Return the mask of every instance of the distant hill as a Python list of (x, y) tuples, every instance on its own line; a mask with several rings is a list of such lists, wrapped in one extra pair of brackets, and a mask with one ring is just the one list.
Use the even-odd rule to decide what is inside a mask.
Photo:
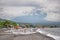
[(5, 21), (5, 19), (1, 19), (0, 17), (0, 21)]
[[(0, 23), (2, 21), (6, 21), (8, 19), (1, 19), (0, 17)], [(19, 23), (14, 21), (8, 20), (12, 23), (15, 22), (15, 23)]]
[(12, 20), (19, 23), (28, 23), (35, 24), (46, 25), (56, 25), (60, 27), (60, 22), (56, 22), (48, 21), (45, 20), (39, 16), (19, 16), (21, 17), (17, 17), (13, 19)]

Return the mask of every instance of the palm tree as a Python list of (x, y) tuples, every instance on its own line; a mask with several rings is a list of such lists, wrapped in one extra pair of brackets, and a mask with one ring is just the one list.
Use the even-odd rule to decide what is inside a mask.
[(13, 26), (17, 26), (17, 23), (13, 22), (12, 24)]
[(25, 24), (25, 27), (28, 28), (31, 26), (29, 24)]
[(11, 21), (7, 20), (4, 22), (4, 27), (5, 25), (8, 29), (8, 26), (10, 26), (10, 22)]
[(5, 22), (0, 21), (0, 28), (4, 27), (3, 26), (3, 23)]

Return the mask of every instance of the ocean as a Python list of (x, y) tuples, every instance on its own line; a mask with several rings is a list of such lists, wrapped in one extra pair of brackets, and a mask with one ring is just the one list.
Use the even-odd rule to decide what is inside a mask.
[(39, 32), (44, 35), (54, 38), (56, 40), (60, 40), (60, 28), (46, 28), (42, 29), (43, 28), (37, 30), (37, 32)]

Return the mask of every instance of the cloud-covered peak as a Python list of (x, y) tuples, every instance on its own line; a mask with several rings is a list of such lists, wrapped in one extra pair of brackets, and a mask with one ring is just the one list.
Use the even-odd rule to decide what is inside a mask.
[[(59, 17), (60, 17), (60, 0), (1, 0), (0, 3), (1, 6), (11, 6), (12, 8), (6, 8), (6, 7), (2, 7), (5, 8), (4, 10), (5, 10), (5, 16), (4, 15), (0, 13), (0, 15), (3, 15), (1, 16), (3, 18), (3, 17), (6, 17), (8, 19), (8, 16), (11, 18), (13, 16), (15, 17), (16, 16), (17, 17), (17, 14), (19, 17), (20, 15), (24, 14), (25, 15), (27, 14), (27, 15), (30, 14), (30, 15), (33, 15), (34, 14), (34, 15), (37, 15), (42, 12), (42, 14), (46, 13), (47, 14), (47, 16), (45, 16), (44, 20), (47, 20), (47, 21), (55, 21), (55, 22), (60, 22), (60, 18)], [(39, 8), (40, 11), (37, 12), (37, 11), (34, 10), (35, 13), (31, 13), (36, 6), (36, 8)], [(23, 6), (26, 6), (26, 8), (18, 8)], [(25, 12), (20, 12), (20, 11), (24, 10)], [(29, 10), (29, 11), (26, 12), (26, 10)], [(29, 8), (27, 6), (30, 6)], [(30, 7), (33, 7), (33, 8), (30, 8)], [(9, 14), (6, 16), (6, 14)], [(19, 16), (18, 14), (20, 14)], [(10, 14), (11, 16), (9, 16)], [(17, 8), (14, 8), (17, 7)], [(30, 10), (30, 9), (32, 9)], [(19, 10), (21, 10), (19, 11)], [(38, 12), (40, 12), (38, 13)], [(13, 6), (13, 7), (12, 7)], [(28, 8), (28, 9), (27, 8)], [(5, 9), (6, 9), (6, 10)], [(37, 10), (37, 9), (36, 9)], [(20, 12), (20, 13), (19, 13)], [(15, 14), (14, 14), (15, 13)], [(26, 13), (26, 14), (25, 13)]]
[(10, 7), (6, 6), (8, 7), (0, 8), (1, 12), (0, 13), (0, 18), (7, 19), (11, 19), (22, 16), (29, 16), (27, 15), (32, 16), (37, 16), (44, 17), (45, 12), (44, 14), (39, 8), (33, 7), (25, 7), (27, 6), (20, 7), (16, 7), (12, 6), (14, 7)]
[(24, 16), (29, 15), (29, 13), (35, 8), (33, 7), (5, 7), (1, 9), (0, 10), (2, 10), (0, 13), (0, 18), (9, 19), (10, 19), (20, 16)]

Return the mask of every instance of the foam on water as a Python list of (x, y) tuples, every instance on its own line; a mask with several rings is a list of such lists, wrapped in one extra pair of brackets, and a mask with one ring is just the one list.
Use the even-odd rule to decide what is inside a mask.
[(60, 40), (60, 36), (54, 35), (48, 32), (47, 31), (42, 29), (43, 30), (39, 29), (36, 31), (47, 36), (54, 38), (56, 40)]
[(30, 34), (35, 33), (37, 32), (33, 32), (32, 28), (30, 31), (29, 29), (24, 32), (24, 30), (20, 31), (20, 29), (16, 30), (14, 29), (10, 29), (12, 30), (8, 30), (4, 32), (9, 32), (16, 35), (21, 34)]
[[(60, 30), (59, 32), (60, 29), (56, 29), (58, 28), (54, 29), (37, 29), (36, 31), (32, 31), (35, 29), (26, 29), (28, 30), (19, 29), (17, 30), (13, 29), (5, 31), (5, 32), (9, 32), (16, 35), (21, 34), (32, 34), (38, 32), (44, 35), (54, 38), (56, 40), (60, 40)], [(21, 30), (22, 30), (22, 31), (21, 32)]]
[(47, 36), (54, 38), (56, 40), (60, 40), (60, 36), (56, 36), (51, 34), (47, 34)]
[(45, 35), (48, 33), (40, 29), (38, 29), (37, 32), (38, 32)]

